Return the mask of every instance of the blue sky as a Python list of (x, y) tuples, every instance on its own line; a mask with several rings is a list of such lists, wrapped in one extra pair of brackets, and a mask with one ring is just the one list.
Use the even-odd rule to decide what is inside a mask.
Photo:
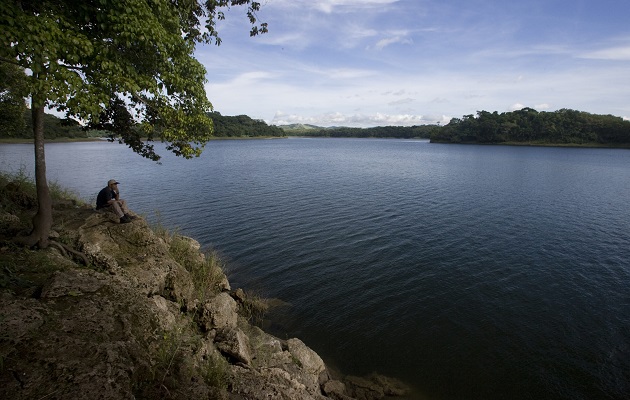
[(234, 7), (218, 25), (222, 46), (205, 45), (197, 48), (196, 56), (207, 68), (207, 93), (216, 110), (225, 115), (245, 114), (272, 124), (308, 123), (323, 126), (415, 125), (448, 121), (480, 110), (506, 112), (527, 106), (547, 112), (565, 108), (630, 118), (630, 2), (623, 0), (532, 0), (526, 1), (462, 0), (263, 0), (259, 19), (269, 23), (269, 33), (251, 39), (243, 8)]

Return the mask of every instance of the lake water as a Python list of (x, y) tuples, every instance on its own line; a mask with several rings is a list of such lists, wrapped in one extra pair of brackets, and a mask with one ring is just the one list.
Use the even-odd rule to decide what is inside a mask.
[[(211, 142), (200, 159), (184, 160), (165, 154), (162, 166), (145, 160), (121, 145), (100, 142), (46, 145), (48, 177), (92, 200), (109, 178), (119, 179), (122, 195), (134, 210), (154, 220), (157, 209), (162, 223), (219, 250), (228, 261), (231, 284), (288, 303), (272, 312), (268, 331), (282, 338), (299, 337), (331, 364), (346, 373), (358, 375), (374, 371), (401, 379), (415, 388), (413, 398), (447, 399), (630, 399), (630, 150), (486, 146), (431, 144), (425, 141), (352, 139), (286, 139)], [(0, 145), (0, 170), (32, 169), (33, 145)]]

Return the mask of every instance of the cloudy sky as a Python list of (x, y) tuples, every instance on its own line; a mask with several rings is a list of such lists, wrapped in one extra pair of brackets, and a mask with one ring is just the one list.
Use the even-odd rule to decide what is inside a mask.
[(259, 19), (269, 23), (269, 33), (251, 39), (243, 8), (234, 7), (218, 25), (222, 46), (206, 45), (197, 49), (197, 57), (207, 68), (207, 93), (216, 110), (225, 115), (245, 114), (272, 124), (308, 123), (323, 126), (415, 125), (448, 121), (480, 110), (504, 112), (526, 107), (548, 112), (564, 108), (630, 118), (630, 2), (625, 0), (292, 0), (263, 0)]

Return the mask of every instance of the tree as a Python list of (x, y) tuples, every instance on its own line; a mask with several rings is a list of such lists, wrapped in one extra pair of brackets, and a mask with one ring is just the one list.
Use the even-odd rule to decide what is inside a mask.
[(25, 101), (26, 88), (25, 83), (25, 74), (22, 68), (14, 64), (0, 63), (0, 126), (2, 126), (3, 135), (11, 137), (19, 136), (23, 133), (25, 126), (24, 114), (27, 108)]
[[(43, 126), (44, 107), (51, 107), (94, 126), (105, 124), (113, 128), (121, 127), (121, 141), (129, 144), (134, 151), (153, 159), (159, 159), (152, 147), (137, 140), (139, 132), (150, 141), (158, 139), (168, 144), (167, 149), (180, 156), (188, 158), (199, 155), (212, 133), (212, 123), (205, 113), (212, 109), (204, 89), (205, 69), (193, 56), (196, 45), (202, 43), (221, 42), (216, 30), (216, 21), (224, 18), (223, 10), (235, 6), (247, 6), (247, 16), (252, 26), (251, 36), (266, 32), (267, 24), (256, 25), (260, 4), (250, 0), (83, 0), (5, 0), (0, 3), (0, 63), (14, 64), (30, 71), (27, 81), (27, 93), (31, 102), (35, 156), (35, 176), (39, 209), (33, 220), (33, 232), (22, 242), (30, 246), (47, 247), (49, 231), (52, 225), (52, 206), (46, 178)], [(132, 116), (138, 130), (130, 129), (127, 123), (118, 123)]]

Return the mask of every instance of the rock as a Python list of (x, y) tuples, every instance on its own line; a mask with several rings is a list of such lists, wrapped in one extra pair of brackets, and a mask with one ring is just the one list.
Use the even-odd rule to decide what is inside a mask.
[(2, 332), (2, 338), (6, 339), (10, 339), (15, 342), (20, 340), (21, 338), (39, 330), (45, 322), (45, 317), (46, 309), (40, 305), (38, 301), (34, 299), (23, 299), (17, 298), (5, 291), (0, 294), (0, 332)]
[(400, 381), (396, 379), (377, 374), (372, 374), (369, 378), (383, 389), (383, 392), (388, 396), (404, 396), (408, 394), (410, 390), (407, 386)]
[(158, 318), (159, 323), (162, 330), (167, 331), (173, 330), (176, 326), (176, 316), (178, 311), (178, 307), (173, 303), (167, 300), (163, 296), (156, 295), (151, 298), (156, 306), (156, 311)]
[(237, 308), (237, 303), (229, 294), (224, 292), (219, 294), (209, 301), (206, 302), (202, 307), (198, 308), (195, 319), (199, 327), (205, 332), (215, 329), (232, 328), (236, 327), (238, 321)]
[(384, 398), (385, 394), (383, 388), (374, 382), (364, 378), (352, 376), (345, 377), (345, 381), (347, 389), (350, 396), (358, 400), (379, 400)]
[(246, 299), (245, 293), (244, 293), (243, 289), (239, 288), (235, 290), (233, 294), (233, 298), (239, 302), (243, 303)]
[(330, 380), (322, 386), (323, 393), (328, 397), (335, 400), (352, 400), (352, 398), (346, 395), (346, 387), (344, 383), (340, 381), (334, 380)]
[(287, 341), (288, 350), (291, 354), (300, 364), (302, 369), (306, 372), (314, 375), (318, 377), (320, 373), (325, 371), (326, 367), (323, 361), (318, 354), (309, 348), (300, 340), (296, 338), (288, 339)]
[(240, 329), (229, 327), (218, 330), (217, 334), (214, 340), (218, 348), (222, 353), (227, 355), (237, 361), (246, 365), (251, 364), (252, 358), (250, 348), (249, 339)]
[(261, 400), (266, 400), (270, 399), (279, 400), (324, 400), (327, 398), (320, 392), (312, 392), (291, 373), (281, 368), (276, 367), (264, 368), (253, 370), (236, 366), (232, 366), (230, 375), (231, 375), (230, 381), (231, 393), (234, 399)]
[(21, 223), (19, 218), (15, 215), (5, 212), (0, 212), (0, 231), (5, 231), (9, 234), (14, 234), (21, 229)]
[(187, 307), (194, 296), (194, 286), (189, 272), (184, 268), (177, 264), (173, 264), (165, 278), (163, 289), (161, 290), (160, 294), (167, 299), (177, 303), (183, 307)]
[(43, 286), (40, 297), (43, 298), (53, 298), (65, 296), (79, 296), (86, 293), (94, 293), (103, 287), (106, 283), (106, 278), (101, 274), (88, 270), (71, 270), (67, 271), (57, 271), (48, 282)]

